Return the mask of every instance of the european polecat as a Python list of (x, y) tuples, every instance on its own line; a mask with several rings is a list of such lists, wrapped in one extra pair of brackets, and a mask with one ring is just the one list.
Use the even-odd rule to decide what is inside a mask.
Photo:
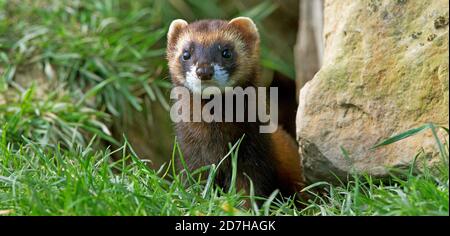
[[(189, 169), (194, 170), (206, 165), (217, 164), (229, 151), (229, 144), (234, 144), (245, 134), (238, 150), (237, 168), (238, 172), (236, 184), (237, 188), (249, 193), (250, 183), (248, 177), (253, 181), (255, 194), (259, 196), (267, 196), (277, 189), (284, 195), (289, 195), (298, 191), (304, 182), (301, 170), (301, 164), (296, 142), (285, 132), (280, 127), (273, 133), (259, 133), (259, 122), (201, 122), (179, 122), (175, 124), (177, 138), (185, 160)], [(216, 20), (204, 20), (191, 23), (178, 19), (171, 23), (168, 34), (167, 55), (171, 78), (174, 86), (183, 86), (189, 89), (191, 95), (202, 92), (201, 82), (203, 86), (215, 86), (220, 88), (229, 87), (256, 87), (260, 85), (259, 66), (259, 34), (255, 24), (249, 17), (238, 17), (230, 21)], [(216, 178), (216, 183), (223, 188), (229, 188), (231, 177), (231, 162), (229, 157), (222, 165)], [(202, 100), (201, 105), (205, 105), (206, 101)]]

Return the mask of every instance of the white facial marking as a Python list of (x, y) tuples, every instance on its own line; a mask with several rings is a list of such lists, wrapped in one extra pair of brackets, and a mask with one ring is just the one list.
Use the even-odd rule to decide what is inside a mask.
[(187, 71), (186, 76), (186, 81), (185, 86), (189, 88), (193, 93), (201, 93), (201, 81), (196, 74), (197, 64), (191, 66), (189, 71)]
[(233, 85), (230, 82), (228, 73), (223, 67), (216, 64), (212, 64), (214, 69), (214, 74), (212, 80), (203, 82), (203, 88), (202, 86), (202, 82), (197, 75), (196, 71), (198, 66), (197, 64), (191, 66), (189, 70), (186, 73), (186, 75), (185, 86), (190, 89), (193, 93), (200, 94), (204, 92), (202, 91), (205, 87), (209, 87), (213, 86), (217, 87), (222, 90), (224, 87)]
[(229, 75), (227, 71), (222, 67), (216, 64), (214, 64), (214, 79), (221, 85), (226, 85), (229, 79)]

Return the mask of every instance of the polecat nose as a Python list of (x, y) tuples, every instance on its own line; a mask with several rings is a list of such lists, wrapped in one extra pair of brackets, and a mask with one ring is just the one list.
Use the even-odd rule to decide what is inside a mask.
[(208, 65), (201, 65), (196, 69), (196, 73), (200, 80), (208, 80), (212, 79), (214, 72), (214, 68), (212, 66)]

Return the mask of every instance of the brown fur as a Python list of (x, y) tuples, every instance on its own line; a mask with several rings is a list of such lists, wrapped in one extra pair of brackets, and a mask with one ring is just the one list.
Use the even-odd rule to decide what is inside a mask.
[[(244, 134), (245, 136), (239, 147), (238, 158), (238, 166), (237, 187), (249, 193), (249, 176), (252, 181), (257, 195), (267, 196), (277, 188), (285, 195), (290, 195), (300, 190), (303, 182), (300, 160), (296, 143), (285, 131), (280, 128), (273, 134), (259, 133), (260, 122), (237, 122), (233, 123), (221, 122), (208, 123), (204, 122), (180, 122), (175, 125), (178, 140), (189, 169), (193, 170), (206, 165), (217, 164), (229, 152), (229, 144), (235, 144)], [(183, 43), (189, 40), (207, 45), (222, 40), (233, 41), (237, 52), (237, 69), (232, 79), (238, 81), (237, 86), (245, 87), (250, 86), (256, 86), (260, 83), (259, 70), (259, 36), (253, 22), (243, 19), (229, 21), (210, 20), (195, 22), (190, 24), (180, 21), (172, 25), (168, 35), (168, 41), (167, 54), (172, 81), (175, 86), (182, 86), (185, 79), (178, 59), (182, 52)], [(222, 165), (216, 178), (217, 184), (226, 189), (230, 186), (231, 174), (231, 158), (228, 158)]]

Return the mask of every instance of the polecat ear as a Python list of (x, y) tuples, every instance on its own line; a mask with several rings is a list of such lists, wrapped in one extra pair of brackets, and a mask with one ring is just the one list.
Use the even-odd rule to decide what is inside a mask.
[(179, 35), (184, 28), (187, 27), (188, 24), (185, 20), (181, 19), (175, 19), (177, 20), (173, 20), (170, 25), (167, 36), (169, 45), (173, 45), (177, 40)]
[(252, 20), (251, 18), (247, 17), (237, 17), (233, 19), (228, 23), (228, 24), (237, 28), (243, 31), (247, 34), (255, 36), (257, 39), (259, 36), (258, 31), (256, 25)]

